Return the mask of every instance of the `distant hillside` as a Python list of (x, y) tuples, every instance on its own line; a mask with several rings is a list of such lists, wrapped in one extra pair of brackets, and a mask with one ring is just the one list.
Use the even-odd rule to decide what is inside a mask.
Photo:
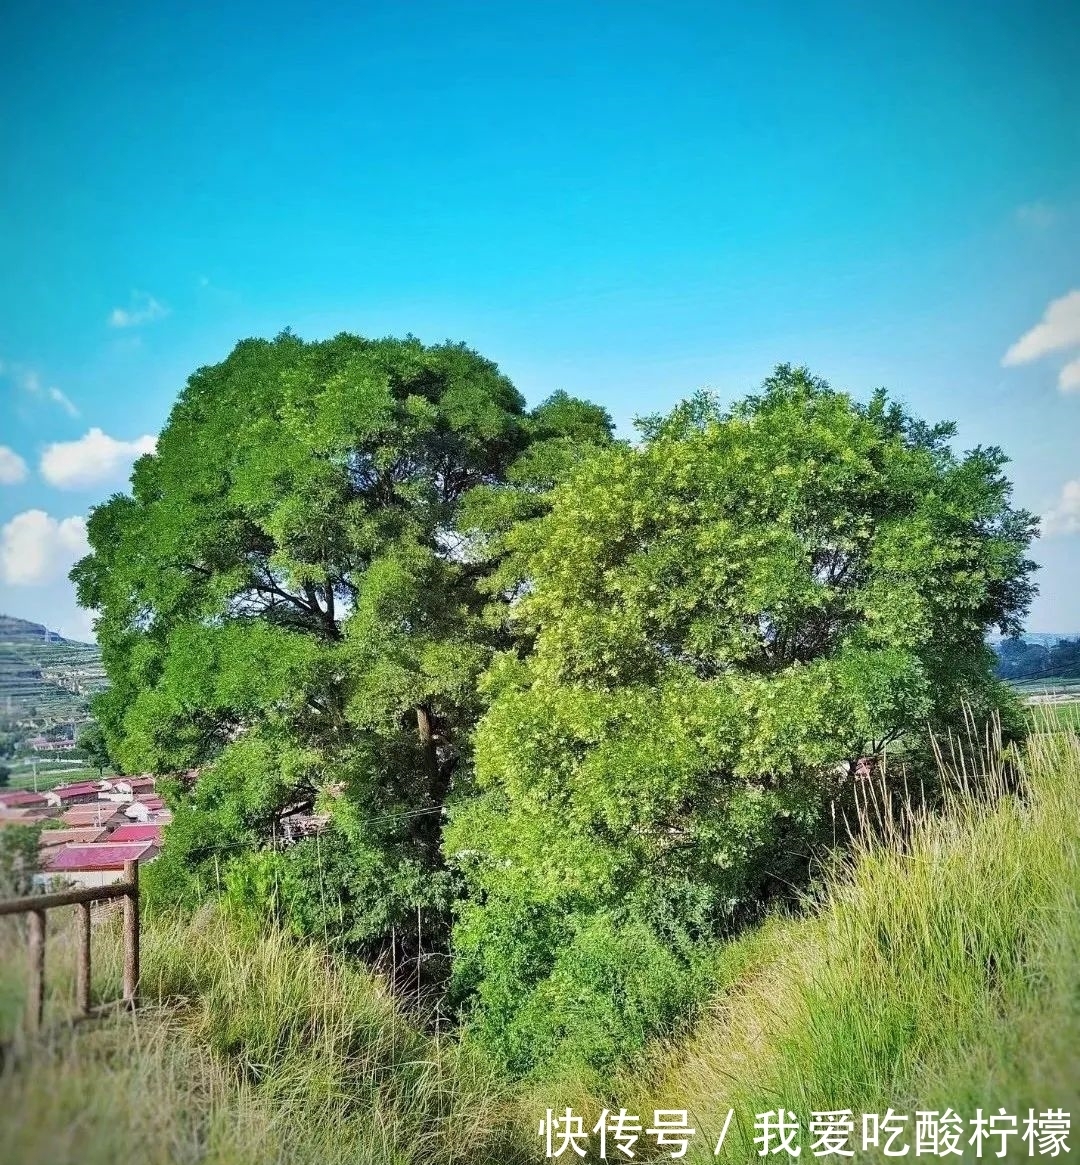
[(1060, 642), (1065, 641), (1080, 639), (1080, 631), (1062, 632), (1025, 632), (1020, 638), (1029, 643), (1039, 644), (1049, 648)]
[(66, 639), (43, 625), (0, 614), (0, 644), (57, 644), (66, 646), (83, 647), (92, 646), (75, 640)]
[(106, 685), (98, 646), (64, 638), (44, 626), (0, 614), (0, 724), (7, 730), (29, 726), (46, 730), (62, 723), (86, 719), (90, 696)]

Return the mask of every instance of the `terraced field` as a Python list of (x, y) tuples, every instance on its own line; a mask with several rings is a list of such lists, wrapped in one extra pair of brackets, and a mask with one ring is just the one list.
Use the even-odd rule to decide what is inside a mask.
[(65, 639), (40, 625), (0, 615), (0, 726), (5, 731), (31, 735), (65, 724), (77, 723), (87, 718), (90, 697), (105, 686), (106, 681), (98, 646)]

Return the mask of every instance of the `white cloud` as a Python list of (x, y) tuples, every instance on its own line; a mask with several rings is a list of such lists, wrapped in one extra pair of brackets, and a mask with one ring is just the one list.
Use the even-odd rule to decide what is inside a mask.
[(1074, 479), (1064, 484), (1060, 497), (1054, 507), (1042, 517), (1042, 532), (1049, 536), (1074, 534), (1080, 532), (1080, 479)]
[(115, 307), (108, 317), (109, 326), (116, 328), (137, 327), (163, 318), (169, 314), (169, 308), (151, 295), (140, 291), (133, 291), (131, 298), (131, 305), (127, 308)]
[(28, 473), (28, 468), (24, 459), (7, 446), (0, 446), (0, 484), (9, 485), (18, 484), (26, 480)]
[(1058, 222), (1060, 215), (1059, 211), (1052, 205), (1042, 200), (1035, 201), (1018, 207), (1016, 211), (1016, 218), (1023, 225), (1040, 231), (1047, 230)]
[(43, 476), (50, 484), (63, 489), (77, 489), (108, 483), (118, 484), (126, 479), (134, 461), (140, 456), (154, 451), (157, 439), (150, 435), (141, 436), (132, 441), (117, 440), (95, 427), (76, 441), (53, 443), (46, 448), (41, 458), (40, 468)]
[(1069, 393), (1080, 392), (1080, 356), (1064, 366), (1059, 373), (1058, 386), (1062, 393)]
[(1041, 321), (1026, 333), (1008, 349), (1001, 362), (1005, 365), (1016, 365), (1036, 360), (1050, 353), (1080, 345), (1080, 289), (1075, 289), (1048, 304)]
[(16, 515), (0, 529), (0, 581), (13, 586), (38, 586), (57, 581), (65, 576), (75, 562), (89, 552), (85, 519), (78, 516), (57, 520), (42, 510), (32, 509)]

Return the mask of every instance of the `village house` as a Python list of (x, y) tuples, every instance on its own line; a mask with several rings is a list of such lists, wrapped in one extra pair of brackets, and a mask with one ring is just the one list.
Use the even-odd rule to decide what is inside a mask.
[(159, 847), (152, 842), (117, 843), (106, 841), (88, 844), (68, 844), (44, 852), (41, 871), (36, 878), (40, 885), (51, 887), (61, 884), (92, 887), (98, 887), (112, 884), (122, 879), (125, 861), (149, 862), (158, 855)]
[(44, 794), (47, 801), (50, 805), (65, 808), (71, 806), (99, 801), (99, 786), (97, 781), (90, 781), (68, 785), (58, 786)]
[(159, 819), (159, 815), (166, 811), (165, 802), (158, 796), (145, 796), (131, 802), (122, 812), (130, 819), (145, 824)]
[(125, 777), (115, 778), (112, 783), (112, 787), (115, 792), (131, 795), (144, 794), (152, 794), (156, 786), (156, 781), (153, 776), (144, 775), (136, 777)]
[(76, 741), (71, 738), (63, 738), (56, 740), (52, 740), (40, 735), (29, 740), (28, 744), (31, 749), (38, 752), (54, 752), (71, 751), (76, 748)]
[(162, 838), (162, 825), (158, 823), (137, 823), (120, 824), (109, 832), (108, 840), (114, 842), (132, 843), (149, 841), (160, 847)]
[(102, 827), (92, 826), (72, 828), (45, 829), (41, 832), (38, 843), (41, 850), (49, 849), (68, 844), (90, 844), (104, 840), (108, 837), (108, 830)]
[(66, 826), (74, 828), (93, 826), (106, 827), (124, 823), (125, 819), (122, 808), (109, 802), (74, 805), (61, 814), (59, 820)]
[(126, 803), (141, 795), (153, 795), (156, 785), (155, 777), (147, 776), (127, 778), (115, 778), (109, 781), (100, 782), (99, 798), (120, 803)]
[(0, 792), (0, 810), (9, 809), (43, 808), (49, 805), (44, 795), (26, 790), (11, 790)]

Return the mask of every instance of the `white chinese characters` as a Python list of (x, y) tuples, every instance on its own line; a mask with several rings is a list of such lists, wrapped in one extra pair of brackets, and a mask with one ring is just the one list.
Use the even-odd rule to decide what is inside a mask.
[[(872, 1153), (887, 1157), (932, 1158), (975, 1158), (1023, 1155), (1055, 1157), (1069, 1152), (1070, 1114), (1061, 1109), (1029, 1110), (1026, 1115), (1009, 1114), (1003, 1107), (990, 1114), (979, 1108), (967, 1119), (951, 1108), (918, 1110), (913, 1114), (896, 1113), (890, 1106), (885, 1113), (856, 1113), (851, 1109), (813, 1110), (804, 1121), (793, 1111), (781, 1108), (754, 1115), (752, 1141), (758, 1157), (799, 1159), (804, 1157), (846, 1159)], [(624, 1109), (604, 1109), (591, 1127), (568, 1106), (561, 1114), (548, 1108), (538, 1127), (545, 1144), (545, 1159), (590, 1159), (626, 1161), (638, 1158), (684, 1158), (698, 1133), (686, 1109), (655, 1109), (649, 1121)], [(735, 1113), (729, 1109), (711, 1155), (721, 1156)]]

